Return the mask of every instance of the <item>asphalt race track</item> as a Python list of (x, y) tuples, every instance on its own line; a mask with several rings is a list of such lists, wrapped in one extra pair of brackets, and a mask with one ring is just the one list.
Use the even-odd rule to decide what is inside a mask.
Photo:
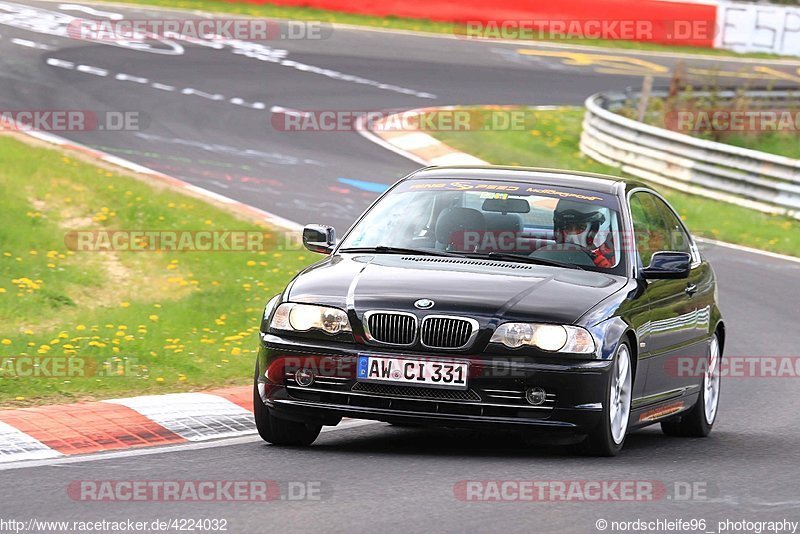
[[(462, 532), (597, 532), (596, 521), (706, 519), (711, 533), (719, 520), (800, 520), (800, 416), (798, 379), (765, 377), (724, 379), (720, 415), (710, 439), (665, 438), (656, 426), (630, 435), (621, 456), (611, 459), (578, 458), (557, 447), (528, 447), (516, 436), (444, 430), (404, 429), (376, 423), (326, 430), (313, 447), (302, 449), (270, 447), (254, 437), (202, 445), (73, 459), (52, 464), (0, 470), (2, 516), (60, 520), (225, 518), (230, 532), (398, 532), (439, 531)], [(150, 118), (142, 131), (66, 132), (63, 136), (298, 222), (333, 223), (342, 232), (375, 197), (375, 191), (345, 184), (341, 179), (388, 185), (419, 166), (374, 144), (355, 132), (285, 132), (272, 127), (273, 110), (405, 109), (448, 104), (578, 104), (595, 91), (639, 86), (642, 74), (652, 72), (663, 85), (677, 58), (616, 52), (615, 68), (565, 64), (562, 48), (528, 46), (532, 53), (519, 54), (520, 45), (336, 27), (329, 39), (225, 44), (218, 48), (184, 42), (156, 44), (147, 50), (71, 39), (51, 24), (53, 12), (80, 18), (88, 15), (74, 4), (0, 1), (0, 109), (67, 109), (139, 111)], [(705, 247), (716, 268), (728, 331), (726, 356), (798, 356), (796, 314), (800, 295), (800, 263), (719, 247)], [(248, 480), (256, 478), (321, 483), (321, 499), (248, 504), (126, 503), (75, 502), (65, 490), (74, 480)], [(653, 502), (463, 502), (453, 490), (460, 480), (655, 480), (668, 490)], [(798, 64), (694, 59), (683, 59), (696, 77), (719, 75), (728, 83), (799, 83)], [(104, 5), (95, 8), (133, 18), (164, 17), (164, 12)], [(702, 489), (686, 500), (675, 490), (689, 485)]]

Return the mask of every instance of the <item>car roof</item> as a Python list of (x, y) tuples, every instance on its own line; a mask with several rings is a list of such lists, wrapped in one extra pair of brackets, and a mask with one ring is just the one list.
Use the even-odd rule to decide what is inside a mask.
[(473, 179), (499, 181), (517, 181), (578, 188), (609, 194), (617, 194), (635, 187), (648, 187), (643, 184), (620, 177), (572, 170), (509, 166), (432, 166), (420, 170), (407, 177), (406, 180), (427, 179)]

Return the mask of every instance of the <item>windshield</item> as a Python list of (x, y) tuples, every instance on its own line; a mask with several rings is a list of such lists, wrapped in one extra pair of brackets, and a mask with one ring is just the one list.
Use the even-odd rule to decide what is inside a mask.
[(508, 261), (523, 261), (565, 264), (572, 267), (617, 274), (625, 274), (618, 200), (614, 196), (585, 190), (529, 183), (470, 180), (418, 180), (402, 182), (380, 200), (346, 236), (338, 250), (377, 248), (409, 249), (433, 253), (452, 253), (472, 257), (485, 257)]

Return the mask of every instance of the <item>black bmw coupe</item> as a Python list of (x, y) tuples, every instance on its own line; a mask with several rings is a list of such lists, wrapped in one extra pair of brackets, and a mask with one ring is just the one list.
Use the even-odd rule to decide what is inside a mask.
[(343, 417), (377, 420), (399, 425), (517, 429), (535, 438), (557, 435), (596, 455), (614, 455), (621, 449), (629, 430), (659, 422), (668, 435), (707, 436), (717, 416), (725, 328), (718, 305), (714, 272), (678, 215), (658, 193), (645, 185), (614, 177), (553, 170), (495, 167), (431, 167), (410, 174), (383, 194), (338, 242), (332, 227), (311, 224), (302, 233), (306, 248), (327, 256), (297, 275), (285, 290), (268, 303), (263, 316), (254, 385), (255, 420), (262, 439), (277, 445), (309, 445), (316, 439), (323, 425), (337, 425)]

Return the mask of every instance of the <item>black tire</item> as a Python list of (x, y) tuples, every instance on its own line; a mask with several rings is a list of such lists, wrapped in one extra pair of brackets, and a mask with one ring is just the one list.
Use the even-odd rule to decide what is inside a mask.
[[(687, 412), (683, 414), (679, 420), (669, 421), (665, 421), (661, 423), (662, 432), (666, 435), (676, 437), (707, 437), (710, 433), (715, 422), (718, 409), (716, 409), (711, 421), (707, 421), (706, 408), (706, 399), (705, 376), (704, 380), (701, 384), (701, 390), (695, 405)], [(715, 333), (709, 351), (716, 345), (718, 352), (717, 366), (722, 356), (718, 337)], [(717, 395), (719, 395), (719, 384), (717, 387)], [(719, 401), (719, 397), (717, 397), (717, 404)]]
[[(624, 446), (625, 438), (624, 433), (618, 444), (613, 437), (611, 422), (610, 405), (611, 389), (615, 383), (615, 378), (618, 368), (620, 354), (624, 348), (628, 357), (628, 361), (630, 377), (630, 387), (632, 393), (633, 375), (634, 371), (633, 358), (628, 341), (620, 341), (614, 359), (614, 364), (608, 378), (602, 413), (602, 420), (593, 431), (589, 433), (584, 441), (578, 447), (581, 452), (589, 455), (603, 457), (612, 457), (617, 455)], [(626, 433), (629, 423), (631, 410), (630, 403), (630, 395), (628, 395), (628, 420), (626, 424)]]
[(257, 381), (254, 385), (254, 416), (257, 429), (260, 436), (263, 440), (274, 445), (293, 446), (309, 446), (317, 439), (323, 425), (313, 425), (281, 419), (271, 415), (269, 409), (264, 405), (258, 392)]

